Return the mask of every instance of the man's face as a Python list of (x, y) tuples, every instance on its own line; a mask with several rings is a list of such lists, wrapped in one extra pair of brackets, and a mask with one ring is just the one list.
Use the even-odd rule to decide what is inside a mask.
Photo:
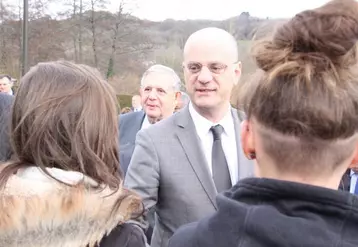
[(228, 103), (230, 100), (232, 90), (234, 85), (238, 82), (241, 72), (241, 64), (234, 60), (234, 56), (230, 52), (224, 51), (225, 47), (215, 44), (203, 43), (198, 44), (192, 44), (188, 49), (185, 55), (183, 66), (187, 92), (189, 95), (193, 104), (198, 108), (209, 110), (214, 109)]
[(5, 93), (10, 93), (12, 85), (12, 84), (8, 78), (7, 77), (3, 77), (5, 78), (0, 79), (0, 92)]
[(132, 97), (132, 107), (136, 109), (140, 107), (141, 107), (141, 97), (138, 95), (136, 95)]
[(162, 119), (167, 117), (173, 114), (176, 105), (176, 101), (177, 95), (174, 90), (173, 86), (174, 84), (173, 77), (168, 74), (160, 72), (151, 72), (146, 76), (140, 91), (141, 95), (143, 109), (150, 118), (158, 119)]

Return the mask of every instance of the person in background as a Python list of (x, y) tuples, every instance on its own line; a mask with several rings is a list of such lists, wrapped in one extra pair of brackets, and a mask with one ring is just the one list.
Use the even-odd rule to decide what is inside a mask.
[(141, 215), (143, 211), (141, 199), (133, 192), (124, 188), (119, 170), (117, 106), (115, 94), (108, 84), (104, 82), (98, 71), (85, 65), (78, 65), (64, 61), (40, 63), (32, 68), (22, 79), (12, 109), (11, 133), (10, 137), (14, 150), (13, 159), (0, 167), (0, 207), (3, 222), (0, 226), (0, 246), (15, 247), (35, 246), (40, 247), (74, 246), (105, 247), (120, 246), (131, 247), (145, 247), (145, 236), (140, 228), (126, 222)]
[(150, 67), (143, 75), (141, 81), (140, 94), (141, 104), (143, 107), (143, 111), (135, 112), (119, 116), (119, 131), (120, 153), (120, 165), (125, 175), (131, 159), (135, 144), (136, 136), (139, 130), (147, 128), (159, 121), (172, 115), (179, 99), (181, 95), (180, 91), (181, 83), (180, 78), (173, 69), (159, 64)]
[(142, 111), (141, 96), (139, 95), (134, 95), (132, 98), (132, 106), (131, 110), (134, 112)]
[(249, 178), (239, 181), (232, 189), (217, 197), (218, 211), (209, 217), (182, 227), (175, 234), (170, 241), (169, 247), (226, 247), (230, 246), (251, 247), (266, 247), (303, 246), (308, 247), (327, 246), (358, 247), (358, 199), (354, 195), (338, 190), (340, 179), (347, 169), (356, 165), (358, 160), (358, 60), (357, 54), (358, 26), (358, 3), (353, 0), (334, 0), (316, 9), (301, 12), (279, 28), (274, 34), (273, 38), (260, 42), (253, 50), (253, 56), (259, 68), (249, 85), (248, 90), (243, 92), (244, 109), (248, 117), (242, 124), (242, 147), (247, 157), (255, 162), (255, 178)]
[(358, 167), (356, 166), (352, 168), (347, 170), (343, 175), (338, 189), (349, 192), (353, 194), (358, 195)]
[(14, 94), (12, 89), (13, 83), (12, 78), (8, 75), (0, 75), (0, 92), (5, 93), (11, 95), (13, 95)]
[[(180, 78), (173, 69), (159, 64), (150, 67), (143, 75), (141, 81), (140, 93), (143, 107), (143, 111), (136, 112), (120, 115), (119, 120), (120, 161), (121, 168), (125, 175), (126, 173), (134, 150), (136, 137), (139, 130), (147, 128), (159, 121), (172, 115), (181, 96), (180, 90), (181, 84)], [(154, 224), (154, 214), (150, 212), (149, 217), (150, 226), (146, 232), (148, 243), (150, 243)]]
[(131, 108), (129, 107), (125, 107), (121, 109), (121, 114), (124, 114), (132, 112)]
[(14, 97), (8, 94), (4, 93), (0, 93), (0, 162), (6, 161), (10, 159), (12, 152), (12, 151), (10, 143), (10, 137), (9, 133), (10, 127), (10, 117), (11, 119), (10, 113), (12, 104)]

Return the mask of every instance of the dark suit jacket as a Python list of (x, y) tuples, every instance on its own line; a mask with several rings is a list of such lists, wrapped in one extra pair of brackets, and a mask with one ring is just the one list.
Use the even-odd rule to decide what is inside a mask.
[(349, 192), (350, 190), (351, 175), (350, 174), (351, 170), (349, 168), (344, 174), (342, 177), (342, 179), (340, 183), (339, 188), (340, 190), (347, 191)]
[(144, 111), (140, 111), (134, 112), (119, 115), (119, 137), (120, 149), (119, 153), (121, 169), (124, 177), (128, 167), (134, 150), (136, 137), (137, 133), (141, 128), (145, 115)]
[[(144, 111), (135, 112), (124, 114), (119, 116), (119, 135), (120, 149), (119, 153), (120, 161), (120, 165), (124, 177), (126, 175), (129, 164), (131, 160), (135, 145), (136, 136), (138, 132), (141, 128), (145, 115)], [(150, 243), (153, 230), (154, 222), (154, 211), (150, 211), (148, 215), (149, 226), (146, 232), (147, 241)]]

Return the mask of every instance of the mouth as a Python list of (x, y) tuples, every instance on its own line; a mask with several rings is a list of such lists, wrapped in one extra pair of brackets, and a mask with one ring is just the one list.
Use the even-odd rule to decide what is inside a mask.
[(204, 93), (214, 92), (217, 90), (215, 89), (196, 89), (197, 92)]

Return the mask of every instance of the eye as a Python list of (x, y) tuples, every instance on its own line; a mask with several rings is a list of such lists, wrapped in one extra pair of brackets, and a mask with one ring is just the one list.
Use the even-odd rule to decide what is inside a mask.
[(166, 92), (164, 89), (160, 88), (158, 88), (157, 91), (161, 94), (165, 94)]
[(219, 73), (224, 69), (225, 69), (226, 66), (222, 64), (213, 64), (211, 65), (210, 66), (210, 70), (214, 73)]
[(144, 91), (147, 92), (151, 91), (151, 88), (145, 88)]
[(202, 66), (200, 64), (196, 64), (192, 63), (194, 64), (189, 64), (188, 66), (188, 70), (193, 73), (196, 73), (200, 71)]

